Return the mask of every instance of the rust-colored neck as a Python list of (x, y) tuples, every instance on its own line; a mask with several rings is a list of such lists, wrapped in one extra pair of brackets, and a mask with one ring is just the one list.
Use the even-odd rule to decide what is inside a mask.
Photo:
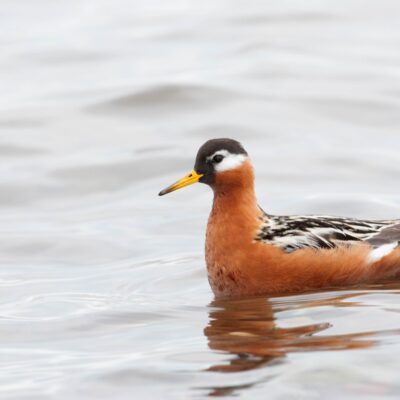
[[(213, 187), (214, 193), (214, 201), (207, 228), (206, 247), (206, 259), (209, 281), (215, 293), (225, 294), (230, 293), (236, 285), (234, 280), (239, 279), (237, 274), (247, 274), (247, 262), (256, 245), (255, 239), (260, 223), (261, 211), (258, 207), (254, 190), (254, 175), (251, 163), (247, 161), (239, 168), (217, 174)], [(248, 281), (242, 277), (241, 282)]]
[(254, 189), (254, 175), (253, 168), (250, 161), (246, 161), (242, 166), (233, 170), (218, 173), (213, 184), (214, 197), (213, 206), (208, 222), (206, 244), (206, 253), (207, 259), (213, 263), (216, 259), (229, 255), (250, 244), (253, 243), (260, 223), (261, 212), (257, 205)]
[(238, 239), (243, 240), (246, 235), (250, 235), (253, 241), (255, 232), (259, 223), (260, 209), (258, 208), (254, 188), (254, 175), (253, 168), (250, 161), (246, 161), (242, 166), (236, 169), (217, 174), (213, 188), (214, 194), (213, 207), (210, 215), (210, 219), (209, 223), (218, 223), (220, 229), (226, 229), (227, 234), (240, 233), (235, 230), (241, 231)]

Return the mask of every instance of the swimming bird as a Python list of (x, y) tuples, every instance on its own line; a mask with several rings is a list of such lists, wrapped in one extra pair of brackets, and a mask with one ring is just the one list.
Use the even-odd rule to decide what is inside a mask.
[(198, 151), (193, 170), (181, 179), (160, 192), (160, 196), (197, 182), (204, 183), (211, 187), (214, 193), (213, 205), (207, 224), (205, 255), (209, 282), (216, 298), (250, 296), (264, 294), (281, 294), (307, 291), (331, 287), (339, 287), (369, 283), (400, 277), (400, 220), (361, 220), (321, 215), (303, 216), (277, 216), (266, 213), (257, 203), (254, 187), (254, 170), (248, 154), (238, 141), (231, 139), (212, 139), (203, 144)]

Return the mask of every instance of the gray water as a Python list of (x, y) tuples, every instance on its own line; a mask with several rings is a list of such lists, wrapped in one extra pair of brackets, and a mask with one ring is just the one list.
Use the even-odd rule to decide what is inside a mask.
[(204, 232), (212, 194), (200, 184), (159, 199), (158, 191), (190, 170), (198, 147), (210, 137), (231, 137), (242, 141), (256, 165), (258, 202), (272, 214), (321, 213), (373, 218), (400, 218), (400, 6), (396, 0), (282, 1), (276, 2), (205, 0), (200, 2), (162, 1), (3, 0), (0, 5), (0, 69), (1, 73), (0, 128), (0, 393), (1, 399), (181, 399), (220, 396), (257, 399), (335, 399), (340, 398), (386, 399), (399, 398), (400, 310), (400, 284), (379, 285), (351, 290), (236, 301), (215, 301), (207, 283), (203, 254)]

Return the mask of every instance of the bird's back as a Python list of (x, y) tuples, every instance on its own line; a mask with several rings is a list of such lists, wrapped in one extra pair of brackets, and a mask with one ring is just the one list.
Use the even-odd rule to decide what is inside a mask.
[(399, 244), (400, 240), (400, 220), (362, 220), (347, 218), (328, 216), (275, 216), (264, 213), (256, 239), (258, 241), (276, 246), (288, 253), (301, 249), (309, 248), (320, 249), (331, 249), (343, 246), (348, 246), (360, 244), (362, 242), (368, 243), (374, 247), (395, 243)]

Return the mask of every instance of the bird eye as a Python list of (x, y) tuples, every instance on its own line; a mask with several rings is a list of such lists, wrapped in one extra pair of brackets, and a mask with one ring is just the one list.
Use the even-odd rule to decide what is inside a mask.
[(212, 160), (214, 164), (215, 163), (220, 163), (223, 159), (224, 157), (222, 155), (218, 154), (214, 156)]

